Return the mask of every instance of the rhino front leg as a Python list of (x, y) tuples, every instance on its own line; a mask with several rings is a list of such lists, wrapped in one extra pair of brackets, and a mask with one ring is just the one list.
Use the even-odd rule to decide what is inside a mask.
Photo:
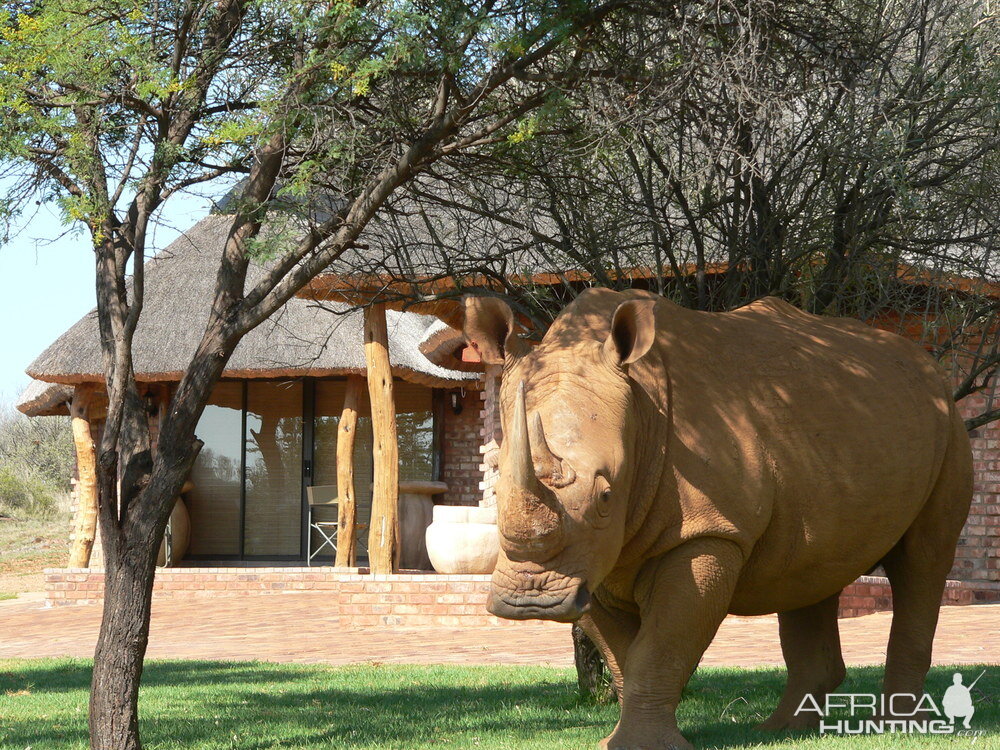
[(621, 716), (614, 732), (599, 745), (602, 750), (689, 750), (693, 747), (682, 735), (677, 727), (676, 710), (683, 689), (728, 611), (731, 598), (744, 558), (742, 551), (733, 541), (714, 538), (703, 538), (690, 541), (649, 563), (637, 581), (636, 592), (641, 618), (639, 631), (627, 654)]

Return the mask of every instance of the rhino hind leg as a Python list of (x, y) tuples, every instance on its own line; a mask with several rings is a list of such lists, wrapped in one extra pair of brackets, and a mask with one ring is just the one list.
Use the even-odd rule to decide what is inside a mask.
[[(886, 558), (884, 567), (891, 584), (893, 596), (893, 613), (887, 652), (883, 691), (884, 695), (907, 694), (918, 696), (923, 692), (925, 678), (931, 664), (932, 646), (946, 577), (951, 565), (950, 561), (917, 560), (921, 555), (901, 551)], [(896, 702), (896, 710), (905, 714), (910, 710), (912, 701)]]
[(614, 608), (606, 607), (596, 597), (592, 600), (590, 612), (579, 621), (584, 631), (601, 652), (612, 678), (615, 694), (620, 702), (623, 694), (623, 685), (626, 655), (636, 636), (639, 628), (639, 619), (637, 615)]
[[(918, 696), (923, 692), (926, 675), (931, 663), (932, 647), (945, 583), (953, 563), (956, 545), (967, 515), (972, 493), (971, 458), (965, 440), (955, 440), (949, 450), (934, 488), (917, 518), (882, 562), (892, 588), (893, 614), (887, 653), (883, 694), (909, 694)], [(906, 712), (911, 708), (897, 702), (897, 711)]]
[(837, 616), (839, 601), (839, 592), (815, 604), (795, 610), (779, 613), (779, 629), (781, 646), (788, 673), (785, 690), (777, 708), (758, 728), (763, 730), (804, 729), (818, 725), (819, 717), (814, 711), (795, 714), (806, 694), (811, 694), (822, 706), (823, 696), (836, 690), (847, 674), (842, 656)]

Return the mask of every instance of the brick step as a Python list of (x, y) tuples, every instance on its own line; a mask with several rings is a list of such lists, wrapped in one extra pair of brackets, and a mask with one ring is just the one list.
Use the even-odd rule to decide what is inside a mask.
[[(279, 568), (250, 567), (204, 568), (158, 568), (154, 585), (154, 601), (176, 598), (202, 598), (224, 596), (255, 596), (307, 591), (328, 591), (330, 595), (324, 603), (324, 616), (341, 617), (345, 625), (362, 627), (386, 625), (418, 627), (432, 625), (451, 627), (512, 624), (488, 614), (485, 608), (490, 575), (444, 575), (429, 573), (373, 575), (353, 569), (327, 567)], [(77, 569), (47, 569), (46, 574), (46, 599), (49, 606), (100, 602), (103, 597), (104, 573), (99, 570)]]
[[(180, 567), (158, 569), (154, 585), (154, 599), (265, 595), (304, 591), (325, 591), (331, 594), (324, 604), (325, 615), (342, 618), (345, 624), (361, 627), (386, 625), (403, 626), (471, 626), (511, 624), (487, 613), (485, 608), (490, 576), (444, 575), (429, 573), (371, 575), (354, 568), (312, 567), (232, 567), (200, 568)], [(47, 569), (46, 574), (46, 599), (49, 606), (99, 602), (103, 596), (104, 573), (94, 569)], [(840, 603), (840, 617), (854, 617), (892, 609), (892, 598), (888, 581), (884, 577), (864, 576), (844, 589)], [(948, 581), (942, 603), (948, 606), (1000, 601), (1000, 583)]]
[[(867, 615), (875, 612), (892, 610), (892, 599), (891, 588), (887, 578), (879, 576), (862, 576), (843, 590), (840, 599), (839, 617), (846, 618)], [(979, 581), (971, 582), (948, 580), (946, 584), (941, 605), (962, 605), (1000, 602), (1000, 582)]]

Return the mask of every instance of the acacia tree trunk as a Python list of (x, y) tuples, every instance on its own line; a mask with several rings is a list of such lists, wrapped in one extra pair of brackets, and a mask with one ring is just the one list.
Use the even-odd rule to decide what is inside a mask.
[[(103, 614), (94, 660), (89, 711), (92, 750), (142, 750), (138, 728), (138, 691), (148, 639), (156, 559), (174, 501), (185, 481), (202, 444), (194, 437), (194, 427), (203, 407), (191, 397), (191, 390), (172, 401), (169, 415), (160, 426), (160, 436), (166, 436), (154, 461), (139, 430), (148, 430), (145, 412), (136, 390), (128, 387), (122, 421), (126, 427), (116, 449), (101, 453), (99, 465), (99, 514), (105, 565), (105, 584)], [(210, 387), (205, 380), (223, 365), (210, 360), (195, 370), (195, 379), (202, 381), (202, 388)], [(119, 455), (126, 462), (123, 469), (117, 468)]]
[[(249, 256), (245, 245), (260, 232), (261, 217), (240, 215), (232, 223), (218, 270), (212, 312), (199, 345), (190, 362), (159, 427), (155, 460), (151, 449), (148, 417), (139, 392), (132, 361), (132, 341), (143, 303), (143, 256), (135, 257), (132, 305), (125, 296), (123, 255), (115, 242), (115, 226), (105, 225), (103, 242), (97, 247), (98, 308), (109, 408), (98, 459), (99, 515), (106, 570), (104, 609), (92, 677), (89, 719), (91, 750), (141, 750), (138, 722), (138, 690), (148, 638), (156, 557), (170, 513), (202, 445), (194, 432), (210, 394), (243, 335), (268, 316), (262, 315), (254, 320), (241, 320)], [(285, 147), (284, 135), (278, 132), (261, 151), (243, 192), (248, 201), (262, 203), (273, 189)]]
[[(214, 2), (200, 55), (181, 91), (165, 108), (156, 131), (161, 147), (153, 148), (150, 165), (124, 215), (113, 209), (121, 193), (111, 195), (98, 124), (102, 113), (82, 104), (73, 111), (85, 134), (87, 159), (80, 158), (86, 180), (82, 189), (65, 176), (69, 190), (88, 197), (88, 204), (100, 207), (87, 216), (96, 257), (98, 318), (109, 407), (98, 455), (99, 519), (107, 566), (104, 614), (95, 659), (90, 709), (91, 747), (95, 750), (139, 750), (137, 695), (148, 636), (155, 558), (174, 501), (201, 446), (193, 433), (212, 390), (242, 337), (268, 318), (356, 242), (374, 216), (395, 191), (443, 155), (490, 141), (504, 127), (545, 102), (550, 89), (527, 92), (517, 103), (459, 137), (460, 131), (477, 118), (484, 99), (560, 47), (562, 39), (583, 34), (619, 6), (613, 1), (575, 19), (554, 38), (547, 21), (538, 27), (530, 51), (507, 55), (463, 97), (456, 97), (451, 69), (445, 70), (424, 127), (393, 159), (361, 185), (345, 207), (307, 232), (248, 289), (249, 244), (257, 237), (301, 119), (311, 121), (299, 104), (325, 66), (296, 63), (302, 70), (291, 77), (281, 100), (288, 108), (266, 142), (255, 147), (250, 172), (219, 263), (207, 327), (177, 389), (157, 437), (158, 450), (153, 457), (145, 405), (139, 395), (132, 359), (132, 341), (143, 309), (146, 230), (153, 214), (184, 180), (167, 189), (167, 181), (206, 110), (206, 97), (251, 4), (240, 0)], [(388, 573), (396, 558), (398, 469), (391, 373), (384, 310), (366, 324), (366, 359), (372, 354), (381, 364), (377, 390), (369, 377), (381, 470), (376, 472), (376, 498), (391, 498), (390, 517), (379, 527), (378, 552), (389, 550)]]
[(158, 548), (154, 544), (136, 545), (121, 539), (107, 539), (102, 539), (105, 557), (105, 594), (102, 624), (95, 653), (90, 705), (91, 748), (95, 750), (139, 750), (141, 746), (138, 729), (137, 700), (148, 636), (155, 558), (149, 552)]
[(599, 703), (608, 703), (617, 699), (613, 681), (599, 649), (587, 635), (579, 624), (574, 623), (572, 627), (572, 635), (574, 650), (574, 659), (578, 680), (578, 686), (582, 696)]
[[(211, 393), (242, 336), (260, 322), (239, 322), (249, 260), (245, 244), (260, 232), (261, 217), (239, 214), (231, 227), (218, 268), (212, 311), (201, 340), (159, 426), (155, 461), (151, 449), (148, 416), (137, 386), (132, 357), (133, 336), (144, 305), (144, 254), (134, 255), (132, 299), (127, 298), (124, 281), (126, 270), (121, 242), (143, 248), (145, 228), (156, 202), (151, 181), (137, 210), (142, 219), (134, 236), (123, 238), (110, 220), (102, 227), (102, 241), (96, 247), (98, 313), (109, 406), (98, 459), (99, 517), (106, 571), (104, 610), (94, 661), (89, 716), (91, 750), (141, 750), (138, 722), (138, 692), (148, 638), (156, 556), (174, 503), (202, 446), (194, 431)], [(248, 201), (262, 203), (273, 189), (285, 147), (284, 134), (278, 132), (260, 152), (243, 192)], [(222, 0), (219, 17), (224, 37), (232, 33), (238, 23), (239, 2)]]

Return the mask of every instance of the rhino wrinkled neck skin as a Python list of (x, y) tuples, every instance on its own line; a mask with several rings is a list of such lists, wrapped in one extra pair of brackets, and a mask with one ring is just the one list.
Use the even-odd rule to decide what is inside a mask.
[(627, 530), (638, 527), (633, 511), (649, 512), (645, 498), (636, 509), (631, 502), (634, 485), (654, 487), (662, 466), (662, 450), (646, 451), (643, 441), (660, 430), (649, 430), (648, 416), (636, 414), (636, 386), (623, 369), (609, 362), (599, 345), (581, 346), (571, 351), (551, 351), (544, 344), (506, 369), (500, 395), (504, 434), (497, 491), (501, 554), (493, 577), (489, 609), (495, 614), (512, 619), (538, 618), (568, 621), (577, 619), (589, 606), (590, 596), (617, 564)]

